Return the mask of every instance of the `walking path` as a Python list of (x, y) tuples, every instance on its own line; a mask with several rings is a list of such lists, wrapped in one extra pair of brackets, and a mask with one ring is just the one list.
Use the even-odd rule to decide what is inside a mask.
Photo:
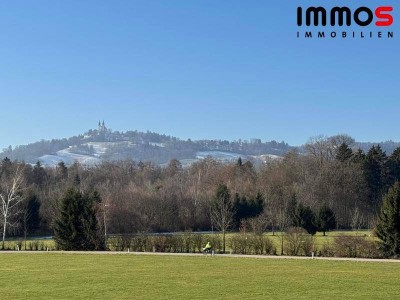
[(199, 253), (175, 253), (153, 252), (131, 252), (101, 251), (0, 251), (0, 255), (3, 254), (42, 254), (46, 253), (50, 254), (75, 254), (86, 255), (90, 254), (101, 255), (146, 255), (169, 256), (179, 256), (200, 257), (209, 256), (207, 257), (222, 258), (241, 258), (264, 259), (285, 259), (308, 260), (315, 260), (338, 261), (343, 261), (366, 262), (378, 262), (400, 263), (400, 259), (375, 259), (353, 258), (324, 257), (319, 257), (291, 256), (282, 256), (260, 255), (251, 255), (229, 254), (223, 254), (207, 255)]

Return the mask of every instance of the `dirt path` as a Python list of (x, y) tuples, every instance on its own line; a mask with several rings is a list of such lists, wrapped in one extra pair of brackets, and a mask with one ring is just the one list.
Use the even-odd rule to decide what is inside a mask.
[(146, 255), (169, 256), (180, 256), (201, 257), (208, 256), (206, 257), (221, 258), (238, 258), (261, 259), (284, 259), (307, 260), (319, 260), (342, 261), (367, 262), (381, 262), (400, 263), (400, 260), (392, 259), (374, 259), (352, 258), (323, 257), (319, 257), (291, 256), (280, 256), (258, 255), (249, 255), (227, 254), (216, 254), (213, 256), (209, 254), (207, 255), (196, 253), (171, 253), (149, 252), (126, 252), (104, 251), (0, 251), (0, 255), (13, 254), (41, 254), (48, 253), (49, 255), (53, 254), (80, 254), (85, 255), (89, 254), (94, 255)]

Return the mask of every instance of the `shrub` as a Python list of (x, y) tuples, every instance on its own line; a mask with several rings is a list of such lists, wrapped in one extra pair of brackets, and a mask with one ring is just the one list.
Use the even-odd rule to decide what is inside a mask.
[(33, 240), (35, 241), (32, 241), (28, 243), (30, 250), (35, 251), (39, 250), (39, 241), (37, 240)]
[(108, 245), (110, 250), (115, 251), (126, 251), (131, 248), (132, 238), (131, 236), (120, 236), (116, 237), (110, 238), (108, 240)]
[(333, 257), (335, 255), (333, 246), (331, 244), (329, 241), (326, 241), (322, 246), (319, 252), (319, 256), (328, 257)]
[(38, 249), (39, 251), (43, 251), (46, 250), (46, 247), (44, 242), (42, 241), (41, 240), (38, 244)]
[(116, 238), (112, 238), (108, 240), (110, 245), (110, 249), (113, 249), (115, 251), (121, 251), (122, 239), (121, 237), (114, 237)]
[(21, 240), (17, 240), (15, 243), (15, 249), (18, 250), (16, 249), (21, 250), (22, 250), (23, 241)]
[(166, 248), (166, 252), (181, 253), (186, 251), (185, 239), (181, 236), (177, 235), (170, 235), (166, 236), (167, 247)]
[(249, 245), (249, 252), (260, 255), (263, 254), (264, 254), (265, 246), (265, 241), (262, 235), (255, 234), (251, 234), (249, 237), (250, 242)]
[(256, 254), (260, 255), (265, 254), (274, 254), (276, 251), (272, 241), (267, 237), (257, 234), (249, 234), (239, 233), (231, 237), (230, 244), (231, 249), (233, 253), (238, 254)]
[(248, 254), (249, 250), (248, 248), (249, 248), (250, 243), (246, 234), (240, 233), (241, 234), (236, 234), (231, 237), (230, 242), (230, 247), (233, 253), (238, 254)]
[(315, 237), (311, 235), (304, 235), (301, 244), (301, 249), (304, 255), (307, 256), (311, 256), (313, 251), (315, 254), (317, 251), (315, 244)]
[(181, 239), (183, 248), (181, 252), (190, 253), (194, 253), (196, 252), (195, 239), (195, 234), (194, 236), (191, 232), (187, 232), (181, 236)]
[(202, 248), (203, 248), (205, 244), (204, 240), (203, 235), (199, 234), (194, 234), (193, 237), (193, 252), (199, 251), (197, 252), (202, 252)]
[(221, 238), (219, 235), (213, 234), (214, 235), (206, 236), (204, 242), (208, 242), (208, 240), (211, 244), (215, 253), (223, 253), (223, 243)]
[(167, 247), (168, 249), (168, 244), (167, 237), (165, 236), (160, 235), (158, 236), (154, 236), (152, 239), (152, 244), (156, 252), (166, 252)]
[(149, 249), (147, 249), (148, 240), (147, 236), (136, 236), (131, 239), (131, 247), (132, 251), (138, 252), (149, 251), (153, 251)]
[(288, 229), (285, 236), (285, 254), (294, 256), (301, 255), (310, 255), (313, 250), (314, 242), (314, 238), (308, 234), (306, 230), (302, 228), (297, 227), (293, 227)]
[[(152, 251), (161, 252), (165, 252), (186, 253), (199, 251), (200, 253), (204, 244), (204, 237), (199, 234), (186, 233), (181, 235), (145, 235), (129, 236), (110, 238), (108, 241), (111, 251), (125, 251), (128, 249), (138, 252), (154, 252)], [(215, 244), (219, 250), (220, 242), (215, 238), (209, 238), (210, 242), (215, 243)]]
[(334, 250), (335, 256), (344, 257), (357, 257), (357, 250), (360, 250), (359, 247), (362, 238), (358, 236), (346, 236), (342, 235), (342, 236), (335, 237), (334, 242)]
[(250, 235), (250, 251), (252, 254), (256, 254), (260, 255), (265, 254), (274, 254), (276, 253), (276, 249), (273, 243), (269, 238), (262, 235), (257, 234), (254, 234)]
[(372, 258), (378, 258), (383, 257), (383, 253), (379, 249), (379, 245), (377, 242), (368, 240), (364, 237), (358, 236), (346, 236), (342, 235), (335, 238), (334, 241), (334, 250), (335, 256), (342, 257), (349, 257)]
[(132, 237), (130, 236), (122, 236), (121, 239), (121, 251), (125, 251), (130, 250), (132, 239)]
[(275, 247), (273, 242), (267, 237), (263, 237), (264, 241), (264, 248), (265, 254), (270, 255), (276, 255), (276, 247)]

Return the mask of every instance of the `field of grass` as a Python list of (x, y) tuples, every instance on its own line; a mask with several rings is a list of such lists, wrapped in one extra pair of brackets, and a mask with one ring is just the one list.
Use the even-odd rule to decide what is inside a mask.
[(205, 256), (190, 257), (168, 256), (89, 254), (50, 253), (17, 254), (5, 253), (0, 254), (0, 294), (2, 299), (185, 299), (396, 299), (400, 298), (400, 264), (394, 263), (275, 259), (235, 258), (228, 258)]

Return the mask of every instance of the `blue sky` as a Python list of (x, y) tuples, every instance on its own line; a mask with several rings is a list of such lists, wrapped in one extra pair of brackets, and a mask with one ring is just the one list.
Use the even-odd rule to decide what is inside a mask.
[[(2, 1), (0, 5), (0, 148), (24, 144), (42, 139), (60, 138), (76, 135), (96, 126), (99, 119), (104, 119), (109, 127), (115, 130), (149, 130), (188, 139), (241, 139), (283, 140), (293, 145), (303, 144), (310, 136), (346, 133), (361, 141), (400, 140), (399, 121), (399, 87), (400, 79), (399, 38), (400, 6), (392, 0), (378, 1), (357, 1), (357, 6), (365, 5), (372, 8), (382, 5), (394, 5), (394, 25), (395, 39), (356, 39), (314, 40), (296, 39), (296, 33), (299, 29), (296, 24), (296, 6), (323, 5), (349, 5), (349, 1), (302, 1), (296, 0), (274, 1), (191, 0), (111, 1)], [(376, 31), (374, 25), (363, 30)], [(345, 29), (360, 31), (360, 27)]]

